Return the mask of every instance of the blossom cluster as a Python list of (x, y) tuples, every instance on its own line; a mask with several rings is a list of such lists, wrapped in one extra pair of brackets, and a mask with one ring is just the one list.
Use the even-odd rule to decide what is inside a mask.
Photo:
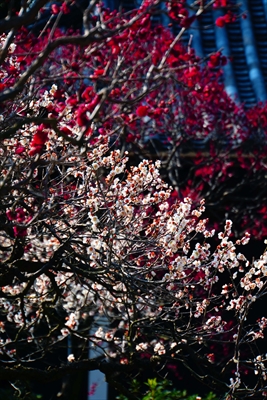
[[(249, 240), (248, 234), (236, 242), (232, 242), (232, 221), (226, 221), (224, 231), (218, 234), (218, 245), (213, 251), (210, 241), (216, 232), (207, 228), (207, 219), (201, 219), (206, 207), (203, 200), (196, 210), (189, 199), (173, 202), (171, 198), (172, 189), (160, 177), (160, 162), (154, 163), (144, 160), (136, 166), (129, 166), (127, 156), (121, 156), (119, 150), (111, 151), (107, 145), (91, 144), (84, 150), (49, 133), (42, 151), (32, 167), (32, 155), (25, 151), (18, 154), (10, 139), (3, 141), (4, 154), (11, 154), (17, 167), (10, 177), (8, 157), (3, 162), (6, 191), (3, 198), (1, 238), (1, 263), (15, 272), (3, 272), (4, 283), (1, 288), (1, 315), (6, 317), (1, 322), (1, 357), (12, 362), (31, 362), (38, 357), (40, 346), (53, 346), (70, 334), (87, 342), (118, 362), (130, 363), (129, 354), (134, 347), (139, 355), (180, 358), (186, 346), (198, 344), (203, 359), (220, 369), (221, 363), (213, 354), (211, 344), (207, 346), (203, 343), (216, 341), (241, 342), (247, 339), (251, 347), (264, 335), (266, 324), (264, 318), (248, 328), (244, 322), (241, 327), (238, 320), (247, 318), (253, 305), (266, 289), (266, 253), (258, 260), (251, 262), (235, 249)], [(260, 354), (261, 364), (256, 363), (246, 354), (245, 362), (241, 351), (238, 366), (253, 364), (260, 375), (265, 374), (264, 356)], [(31, 135), (26, 136), (24, 126), (14, 139), (23, 135), (25, 149), (30, 148), (32, 141)], [(235, 325), (228, 329), (227, 312), (235, 313)], [(105, 322), (96, 330), (91, 330), (101, 315)], [(31, 354), (24, 353), (24, 343), (31, 343)], [(228, 362), (235, 366), (234, 355), (229, 349)], [(228, 390), (238, 389), (238, 385), (228, 384)], [(43, 329), (49, 330), (50, 334), (43, 339)], [(155, 326), (158, 332), (155, 338), (153, 331)], [(224, 275), (227, 271), (228, 277), (227, 285)], [(67, 359), (73, 363), (76, 356)], [(21, 231), (14, 230), (17, 225)]]

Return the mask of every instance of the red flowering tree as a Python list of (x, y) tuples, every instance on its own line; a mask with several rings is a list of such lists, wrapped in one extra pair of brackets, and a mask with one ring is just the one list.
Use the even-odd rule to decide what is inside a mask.
[[(167, 3), (170, 17), (182, 28), (176, 39), (168, 30), (158, 27), (152, 28), (150, 15), (157, 12), (157, 3), (148, 5), (150, 14), (146, 13), (145, 5), (127, 21), (127, 27), (121, 24), (120, 16), (116, 12), (112, 13), (88, 10), (84, 19), (84, 35), (72, 31), (71, 39), (56, 28), (62, 18), (67, 15), (71, 4), (56, 5), (51, 9), (56, 20), (49, 31), (41, 31), (38, 38), (33, 18), (41, 4), (37, 3), (25, 15), (31, 11), (31, 26), (35, 33), (29, 34), (20, 30), (17, 34), (16, 65), (3, 66), (1, 87), (2, 91), (0, 101), (11, 100), (8, 107), (6, 102), (3, 115), (8, 116), (13, 126), (15, 112), (17, 124), (22, 124), (26, 113), (11, 99), (27, 87), (31, 87), (29, 101), (33, 101), (35, 95), (45, 91), (53, 84), (57, 85), (54, 102), (46, 110), (46, 121), (42, 115), (35, 116), (35, 129), (41, 122), (61, 129), (60, 134), (69, 134), (73, 129), (74, 124), (83, 131), (78, 141), (93, 140), (100, 135), (111, 140), (113, 146), (117, 146), (122, 151), (129, 150), (133, 162), (141, 161), (144, 156), (159, 158), (163, 161), (162, 174), (174, 187), (180, 200), (189, 195), (197, 202), (205, 196), (210, 223), (217, 227), (218, 217), (222, 221), (229, 217), (235, 221), (236, 232), (242, 235), (248, 229), (255, 239), (264, 237), (266, 232), (265, 205), (266, 193), (262, 184), (265, 174), (265, 159), (266, 105), (259, 106), (254, 110), (247, 111), (230, 100), (224, 90), (220, 67), (229, 61), (219, 51), (210, 55), (206, 64), (195, 55), (192, 48), (184, 48), (180, 42), (183, 32), (208, 6), (223, 7), (226, 13), (227, 24), (236, 18), (235, 8), (223, 2), (200, 3), (193, 13), (183, 1)], [(31, 154), (38, 153), (46, 140), (47, 134), (41, 130), (31, 142)], [(23, 14), (3, 21), (2, 32), (15, 25), (17, 29), (25, 24)], [(75, 115), (75, 121), (62, 120), (65, 112)], [(5, 118), (5, 130), (9, 126)], [(2, 59), (8, 50), (6, 46)]]
[[(232, 157), (229, 148), (246, 142), (249, 124), (255, 123), (254, 116), (245, 113), (231, 102), (217, 81), (221, 71), (213, 70), (226, 62), (219, 52), (210, 56), (208, 65), (203, 67), (191, 48), (185, 50), (178, 40), (193, 19), (183, 1), (167, 3), (169, 13), (181, 27), (181, 33), (175, 38), (163, 27), (152, 27), (151, 17), (157, 10), (158, 2), (144, 2), (140, 9), (129, 13), (112, 12), (93, 2), (84, 10), (83, 33), (74, 31), (63, 32), (59, 28), (60, 18), (67, 13), (72, 4), (54, 5), (51, 9), (56, 18), (51, 26), (37, 34), (24, 27), (26, 23), (31, 26), (45, 1), (36, 1), (11, 12), (1, 23), (1, 134), (0, 279), (1, 379), (12, 381), (16, 379), (52, 381), (75, 371), (100, 369), (125, 394), (127, 390), (120, 385), (117, 372), (128, 372), (150, 366), (159, 371), (164, 363), (181, 363), (193, 374), (220, 392), (236, 398), (264, 395), (266, 355), (260, 348), (267, 321), (265, 316), (255, 310), (266, 292), (266, 252), (257, 260), (249, 261), (238, 249), (249, 241), (248, 233), (234, 243), (231, 237), (231, 221), (227, 220), (215, 246), (211, 239), (215, 232), (207, 228), (207, 220), (201, 217), (205, 210), (203, 199), (196, 208), (186, 194), (192, 188), (187, 180), (178, 197), (160, 177), (160, 162), (144, 161), (144, 155), (162, 152), (163, 173), (177, 183), (173, 165), (195, 141), (218, 137), (220, 150)], [(204, 188), (206, 174), (220, 186), (229, 167), (226, 156), (219, 175), (213, 165), (204, 164), (202, 152), (193, 160)], [(80, 345), (61, 364), (55, 360), (47, 369), (46, 356), (68, 337), (74, 338)], [(88, 359), (87, 346), (99, 349), (99, 357)], [(199, 2), (195, 15), (200, 15), (210, 3)], [(215, 158), (217, 149), (208, 145)], [(213, 2), (218, 6), (226, 6), (225, 2)], [(248, 162), (242, 151), (239, 158)], [(200, 196), (198, 187), (192, 196)], [(220, 115), (220, 126), (214, 115)]]

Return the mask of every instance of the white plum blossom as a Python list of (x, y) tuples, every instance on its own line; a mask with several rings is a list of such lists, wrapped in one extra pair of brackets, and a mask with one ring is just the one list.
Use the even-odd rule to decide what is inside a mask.
[(67, 358), (67, 360), (71, 363), (75, 361), (75, 357), (74, 354), (69, 354)]
[[(180, 359), (186, 346), (196, 346), (204, 360), (220, 370), (221, 364), (210, 348), (212, 342), (239, 344), (247, 340), (251, 346), (263, 337), (267, 324), (263, 317), (255, 321), (253, 328), (246, 322), (253, 304), (266, 293), (267, 253), (251, 263), (236, 247), (249, 241), (249, 235), (234, 242), (231, 221), (226, 221), (225, 229), (213, 239), (215, 232), (209, 229), (203, 200), (195, 210), (189, 198), (172, 201), (172, 188), (160, 179), (159, 164), (144, 160), (134, 167), (127, 167), (127, 157), (108, 149), (107, 145), (91, 146), (81, 150), (70, 144), (64, 147), (63, 138), (58, 139), (53, 129), (47, 128), (47, 138), (39, 167), (32, 171), (31, 177), (35, 183), (44, 168), (46, 179), (40, 180), (34, 189), (28, 182), (29, 178), (25, 162), (32, 166), (32, 159), (28, 160), (31, 137), (37, 133), (37, 126), (30, 124), (22, 127), (17, 138), (25, 148), (23, 157), (15, 153), (16, 167), (13, 179), (17, 189), (8, 194), (3, 220), (7, 220), (8, 228), (0, 231), (0, 261), (7, 267), (1, 287), (0, 307), (5, 318), (0, 323), (1, 342), (0, 347), (1, 354), (21, 362), (16, 343), (9, 339), (6, 333), (11, 324), (20, 342), (28, 341), (37, 351), (73, 337), (81, 342), (81, 348), (92, 345), (108, 360), (117, 360), (124, 365), (131, 363), (131, 353), (134, 348), (139, 358), (146, 357)], [(261, 354), (256, 353), (244, 362), (240, 355), (238, 363), (257, 365), (256, 370), (264, 381), (266, 375), (262, 364), (267, 364)], [(58, 87), (54, 85), (43, 95), (43, 102), (29, 105), (35, 113), (39, 107), (50, 104)], [(238, 390), (241, 377), (236, 380), (235, 370), (228, 390)], [(228, 329), (227, 313), (234, 315), (234, 326)], [(49, 337), (44, 338), (39, 327), (45, 327)], [(3, 143), (6, 152), (10, 151), (10, 140)], [(70, 364), (75, 361), (74, 354), (65, 357)], [(241, 333), (237, 331), (240, 319), (244, 327)], [(12, 256), (18, 248), (21, 252), (17, 259)], [(61, 129), (66, 122), (62, 113)], [(101, 316), (106, 322), (99, 322)], [(61, 153), (56, 149), (61, 145)]]

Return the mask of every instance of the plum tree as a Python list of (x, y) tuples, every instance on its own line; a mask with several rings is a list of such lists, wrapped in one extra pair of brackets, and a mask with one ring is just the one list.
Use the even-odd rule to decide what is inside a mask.
[[(192, 374), (208, 383), (213, 389), (228, 393), (232, 398), (256, 397), (265, 393), (266, 355), (259, 349), (267, 319), (255, 311), (266, 290), (266, 251), (260, 258), (249, 261), (238, 249), (249, 241), (248, 232), (235, 241), (232, 237), (232, 222), (228, 219), (214, 242), (215, 231), (207, 226), (204, 201), (199, 199), (199, 188), (189, 193), (193, 199), (187, 198), (189, 183), (177, 186), (176, 192), (159, 174), (171, 175), (182, 148), (186, 149), (193, 141), (211, 139), (209, 150), (215, 157), (214, 140), (220, 139), (218, 146), (225, 161), (217, 166), (203, 165), (200, 153), (195, 157), (196, 176), (212, 179), (216, 171), (216, 185), (221, 185), (231, 166), (227, 160), (230, 145), (238, 151), (251, 134), (250, 127), (256, 120), (252, 112), (246, 112), (231, 101), (218, 81), (221, 73), (217, 68), (227, 61), (219, 52), (210, 56), (207, 65), (203, 65), (190, 46), (185, 49), (178, 40), (194, 18), (186, 12), (185, 1), (169, 2), (166, 9), (182, 28), (176, 38), (165, 28), (153, 25), (150, 18), (159, 2), (144, 2), (139, 9), (131, 12), (111, 11), (93, 0), (84, 11), (83, 31), (59, 30), (60, 17), (69, 10), (71, 3), (51, 6), (51, 10), (57, 17), (53, 25), (37, 34), (24, 27), (32, 24), (45, 1), (22, 2), (18, 14), (11, 12), (1, 23), (1, 105), (0, 257), (1, 267), (0, 279), (1, 379), (10, 380), (17, 379), (51, 381), (78, 370), (100, 369), (127, 396), (127, 391), (120, 383), (118, 374), (152, 366), (156, 371), (165, 363), (182, 363)], [(46, 356), (68, 338), (73, 337), (79, 345), (66, 359), (47, 364)], [(194, 11), (197, 17), (210, 5), (227, 7), (226, 2), (200, 2)], [(159, 155), (159, 142), (163, 153), (162, 162), (146, 160), (153, 150)], [(99, 351), (99, 357), (89, 359), (87, 349), (92, 346)], [(257, 115), (265, 129), (263, 106), (258, 105)], [(239, 161), (246, 163), (249, 158), (240, 152)]]

